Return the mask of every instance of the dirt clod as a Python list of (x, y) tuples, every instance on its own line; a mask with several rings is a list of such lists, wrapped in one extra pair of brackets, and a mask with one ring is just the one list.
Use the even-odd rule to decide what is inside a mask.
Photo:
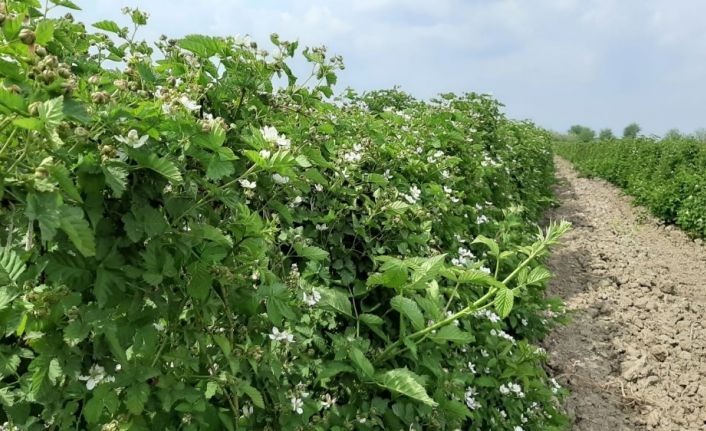
[(706, 249), (701, 241), (694, 241), (678, 229), (663, 225), (631, 204), (631, 200), (618, 189), (604, 181), (579, 177), (568, 162), (557, 158), (558, 194), (561, 204), (548, 215), (553, 219), (568, 219), (575, 227), (564, 239), (564, 245), (556, 250), (550, 262), (555, 278), (550, 284), (549, 293), (564, 299), (573, 319), (567, 326), (557, 329), (548, 339), (545, 346), (551, 355), (550, 366), (558, 380), (573, 391), (565, 405), (574, 422), (574, 430), (584, 431), (661, 430), (706, 430), (706, 287)]

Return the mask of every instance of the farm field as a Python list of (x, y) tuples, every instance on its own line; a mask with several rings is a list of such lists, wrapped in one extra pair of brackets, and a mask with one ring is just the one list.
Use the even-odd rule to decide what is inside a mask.
[(706, 429), (706, 248), (706, 150), (696, 139), (597, 139), (556, 141), (557, 134), (533, 122), (510, 118), (500, 100), (485, 92), (445, 93), (424, 100), (400, 90), (341, 90), (339, 80), (345, 69), (343, 57), (272, 34), (267, 42), (246, 36), (185, 35), (142, 42), (140, 33), (155, 34), (148, 12), (127, 6), (121, 15), (84, 23), (72, 16), (83, 6), (68, 0), (0, 0), (0, 431), (81, 430), (461, 431), (660, 430)]
[(702, 430), (706, 419), (706, 363), (706, 339), (705, 335), (706, 297), (705, 285), (706, 249), (683, 232), (661, 223), (614, 186), (602, 180), (582, 178), (565, 159), (557, 159), (557, 195), (562, 205), (549, 212), (548, 216), (570, 220), (574, 229), (565, 237), (564, 245), (552, 255), (548, 266), (555, 274), (548, 291), (565, 299), (568, 312), (573, 316), (571, 323), (552, 333), (544, 346), (552, 353), (549, 366), (555, 376), (572, 391), (566, 405), (576, 430)]

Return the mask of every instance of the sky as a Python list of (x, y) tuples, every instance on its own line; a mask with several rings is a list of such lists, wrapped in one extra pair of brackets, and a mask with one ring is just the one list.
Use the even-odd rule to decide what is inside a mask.
[(347, 69), (339, 73), (338, 91), (350, 87), (360, 91), (387, 88), (398, 85), (416, 97), (426, 99), (442, 92), (491, 92), (504, 105), (508, 117), (532, 120), (543, 127), (564, 132), (574, 123), (597, 129), (610, 128), (619, 135), (629, 122), (638, 122), (646, 135), (661, 135), (673, 127), (687, 133), (706, 126), (706, 30), (706, 0), (267, 0), (75, 0), (84, 10), (73, 15), (88, 24), (108, 18), (125, 25), (128, 19), (119, 12), (123, 6), (137, 7), (151, 14), (149, 26), (140, 34), (145, 40), (154, 40), (161, 34), (176, 37), (194, 33), (214, 35), (250, 35), (262, 46), (269, 47), (269, 35), (275, 31), (284, 40), (299, 40), (302, 46), (326, 45), (330, 53), (342, 55)]

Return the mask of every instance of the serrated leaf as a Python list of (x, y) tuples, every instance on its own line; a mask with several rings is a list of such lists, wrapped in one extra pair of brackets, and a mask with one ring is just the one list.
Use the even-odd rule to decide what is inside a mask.
[(54, 22), (51, 20), (42, 20), (37, 24), (35, 32), (36, 38), (36, 43), (41, 45), (45, 45), (53, 39), (54, 33)]
[(365, 376), (369, 377), (373, 377), (375, 373), (374, 367), (370, 361), (365, 357), (364, 353), (355, 347), (351, 347), (349, 351), (349, 357), (358, 368), (362, 371)]
[(50, 382), (55, 386), (59, 380), (64, 374), (60, 363), (57, 358), (54, 358), (50, 361), (47, 376)]
[(425, 389), (419, 382), (420, 378), (415, 374), (406, 368), (391, 370), (377, 376), (376, 380), (379, 385), (389, 390), (403, 395), (433, 407), (438, 404), (427, 394)]
[(127, 183), (128, 171), (124, 165), (110, 164), (109, 165), (101, 166), (105, 179), (106, 183), (112, 190), (114, 198), (120, 198), (126, 189), (127, 187)]
[(77, 202), (82, 202), (81, 196), (76, 186), (70, 176), (70, 173), (66, 167), (60, 164), (53, 164), (49, 166), (48, 170), (52, 178), (57, 182), (64, 193), (71, 199)]
[(79, 208), (65, 205), (61, 208), (60, 229), (65, 232), (74, 245), (84, 257), (88, 257), (95, 256), (96, 251), (95, 238), (93, 232), (84, 216), (84, 212)]
[(349, 317), (353, 317), (352, 308), (348, 294), (336, 289), (318, 288), (317, 290), (321, 295), (321, 299), (320, 304), (329, 307), (335, 311), (343, 314)]
[(213, 37), (198, 35), (188, 35), (177, 41), (177, 45), (181, 48), (191, 52), (203, 58), (208, 58), (213, 56), (220, 52), (222, 47), (222, 42)]
[(50, 0), (53, 4), (75, 10), (81, 10), (81, 8), (70, 0)]
[(242, 392), (248, 396), (256, 407), (263, 409), (265, 408), (264, 400), (260, 392), (255, 388), (250, 385), (245, 384), (241, 386)]
[(317, 261), (324, 260), (330, 256), (328, 252), (318, 247), (312, 246), (304, 246), (300, 244), (296, 244), (294, 247), (296, 252), (301, 257), (307, 258), (311, 260)]
[(179, 170), (175, 164), (166, 158), (159, 158), (155, 153), (147, 153), (140, 151), (130, 151), (130, 155), (141, 167), (149, 169), (160, 174), (166, 178), (171, 182), (177, 184), (182, 182), (182, 176)]
[(533, 269), (532, 270), (527, 277), (526, 282), (529, 285), (535, 284), (539, 284), (548, 280), (552, 277), (552, 273), (546, 268), (542, 266), (538, 266)]
[(63, 108), (63, 103), (64, 101), (63, 96), (60, 96), (41, 103), (38, 108), (38, 115), (44, 124), (45, 128), (49, 131), (55, 130), (61, 123), (64, 117)]
[(90, 331), (89, 327), (79, 320), (74, 320), (69, 323), (64, 329), (64, 333), (63, 338), (67, 345), (73, 347), (77, 345), (89, 335)]
[(451, 418), (458, 420), (463, 420), (472, 417), (472, 413), (465, 404), (459, 401), (453, 400), (444, 400), (439, 402), (440, 408)]
[(127, 394), (125, 403), (127, 408), (130, 413), (137, 415), (141, 414), (149, 397), (150, 389), (148, 384), (140, 383), (126, 389)]
[(424, 319), (421, 311), (416, 303), (412, 299), (399, 295), (391, 298), (391, 307), (409, 319), (415, 329), (420, 330), (424, 328)]
[(386, 206), (385, 209), (386, 210), (398, 215), (404, 213), (410, 206), (410, 205), (404, 202), (400, 201), (394, 201)]
[(499, 247), (496, 241), (492, 239), (486, 237), (480, 234), (472, 243), (473, 244), (481, 243), (486, 245), (490, 249), (490, 254), (494, 256), (498, 256), (500, 252)]
[(507, 317), (512, 309), (514, 302), (514, 294), (512, 290), (507, 288), (497, 290), (494, 302), (495, 309), (500, 317), (503, 318)]
[(113, 33), (118, 34), (122, 33), (122, 29), (118, 24), (111, 20), (104, 20), (96, 22), (92, 26), (95, 28), (109, 32)]
[(454, 325), (447, 325), (438, 330), (435, 334), (431, 336), (432, 340), (445, 342), (448, 341), (453, 342), (459, 344), (468, 344), (474, 341), (475, 337), (471, 333), (463, 331), (458, 327)]
[[(3, 248), (0, 252), (0, 269), (5, 275), (9, 281), (16, 282), (19, 277), (25, 270), (26, 266), (17, 253), (8, 248)], [(0, 304), (0, 310), (3, 308)]]
[(217, 383), (213, 381), (209, 381), (208, 383), (207, 381), (206, 387), (204, 392), (204, 396), (206, 399), (210, 399), (216, 394), (219, 387)]

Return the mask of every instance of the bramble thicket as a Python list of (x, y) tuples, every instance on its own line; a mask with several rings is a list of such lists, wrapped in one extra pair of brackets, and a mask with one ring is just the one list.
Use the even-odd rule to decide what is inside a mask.
[[(140, 10), (124, 9), (128, 28), (109, 20), (93, 24), (95, 33), (61, 12), (79, 7), (68, 0), (0, 2), (0, 112), (0, 246), (0, 422), (5, 430), (375, 430), (558, 430), (567, 425), (559, 404), (564, 392), (542, 369), (547, 354), (535, 344), (561, 316), (561, 303), (543, 298), (545, 284), (551, 275), (541, 261), (569, 225), (552, 223), (544, 233), (534, 225), (552, 199), (553, 168), (549, 134), (531, 124), (505, 119), (498, 102), (484, 94), (444, 95), (425, 103), (396, 90), (333, 95), (341, 60), (320, 48), (304, 48), (272, 35), (269, 53), (247, 38), (192, 35), (176, 40), (161, 38), (154, 49), (134, 36), (149, 18)], [(302, 55), (314, 71), (302, 83), (287, 65)]]

